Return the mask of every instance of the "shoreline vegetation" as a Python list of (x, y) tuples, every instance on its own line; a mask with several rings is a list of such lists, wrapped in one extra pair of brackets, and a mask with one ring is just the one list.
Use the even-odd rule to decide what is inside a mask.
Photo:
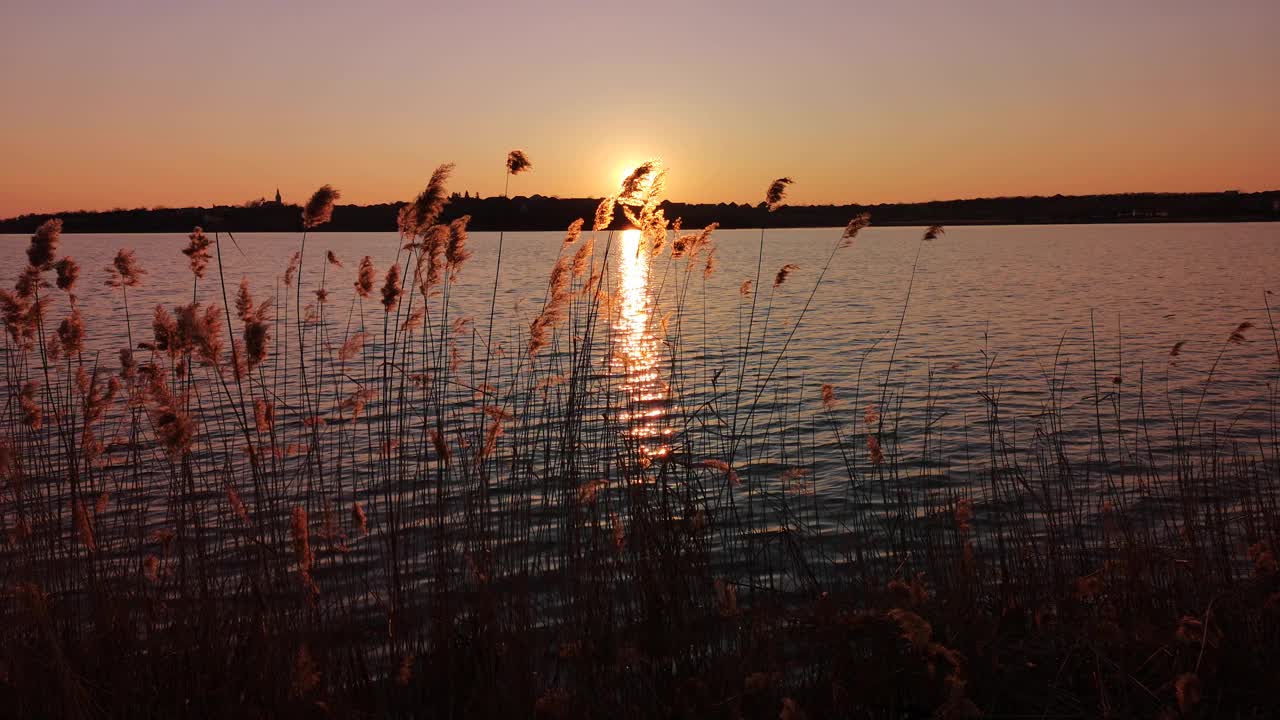
[[(784, 205), (771, 212), (762, 204), (709, 203), (697, 204), (662, 202), (661, 207), (668, 218), (682, 217), (690, 228), (716, 222), (723, 229), (759, 228), (764, 224), (776, 228), (842, 228), (849, 218), (864, 212), (872, 214), (879, 226), (1083, 224), (1193, 222), (1251, 222), (1280, 220), (1280, 191), (1249, 193), (1227, 191), (1208, 193), (1148, 193), (1072, 196), (1010, 197), (867, 205)], [(0, 233), (31, 233), (40, 224), (55, 217), (62, 219), (64, 233), (186, 233), (193, 226), (242, 232), (300, 232), (300, 205), (259, 200), (236, 206), (119, 209), (23, 215), (0, 220)], [(470, 215), (472, 231), (559, 231), (575, 218), (591, 215), (602, 198), (558, 198), (538, 195), (482, 198), (453, 196), (443, 220)], [(395, 231), (397, 216), (405, 202), (362, 206), (339, 206), (334, 221), (314, 231), (357, 232)]]
[[(1280, 709), (1280, 382), (1254, 400), (1270, 424), (1249, 433), (1215, 411), (1209, 389), (1243, 343), (1280, 344), (1262, 288), (1258, 318), (1226, 326), (1201, 392), (1165, 394), (1168, 364), (1182, 361), (1182, 342), (1158, 358), (1092, 357), (1089, 398), (1066, 397), (1067, 368), (1050, 349), (1033, 429), (1005, 417), (999, 364), (985, 360), (985, 416), (939, 425), (931, 375), (923, 404), (906, 408), (896, 343), (910, 331), (911, 273), (889, 359), (846, 382), (783, 380), (790, 342), (822, 305), (823, 279), (876, 217), (858, 211), (832, 232), (826, 266), (762, 265), (771, 229), (784, 224), (789, 177), (770, 183), (762, 205), (757, 268), (726, 294), (709, 295), (705, 279), (716, 271), (716, 226), (671, 218), (662, 202), (664, 171), (653, 162), (636, 167), (615, 193), (570, 220), (541, 302), (510, 322), (456, 314), (449, 295), (462, 283), (502, 287), (501, 237), (494, 277), (473, 276), (467, 231), (481, 225), (447, 189), (452, 165), (441, 165), (415, 200), (396, 206), (397, 260), (385, 268), (344, 254), (316, 230), (345, 223), (337, 189), (323, 185), (302, 208), (281, 207), (301, 226), (295, 255), (271, 285), (223, 275), (222, 246), (241, 226), (187, 230), (191, 293), (142, 308), (149, 268), (124, 246), (108, 268), (84, 268), (58, 251), (63, 224), (53, 218), (35, 227), (17, 283), (0, 292), (5, 376), (0, 441), (0, 714), (24, 717), (782, 718), (1267, 718)], [(110, 293), (128, 345), (102, 349), (79, 316), (81, 293)], [(738, 328), (707, 328), (708, 303), (737, 304)], [(962, 432), (978, 452), (946, 457), (943, 433)], [(504, 180), (518, 186), (533, 163), (512, 150)], [(808, 299), (784, 324), (772, 310), (782, 293)], [(916, 259), (947, 237), (935, 224), (919, 235)], [(653, 292), (673, 301), (673, 314), (652, 318)], [(722, 356), (703, 352), (710, 332), (728, 337)], [(820, 446), (840, 462), (816, 466)]]

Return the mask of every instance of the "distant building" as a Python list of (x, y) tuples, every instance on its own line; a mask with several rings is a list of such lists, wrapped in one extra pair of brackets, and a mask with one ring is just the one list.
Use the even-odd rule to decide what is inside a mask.
[(281, 194), (279, 188), (277, 187), (273, 201), (268, 201), (264, 200), (263, 205), (266, 206), (280, 206), (283, 204)]

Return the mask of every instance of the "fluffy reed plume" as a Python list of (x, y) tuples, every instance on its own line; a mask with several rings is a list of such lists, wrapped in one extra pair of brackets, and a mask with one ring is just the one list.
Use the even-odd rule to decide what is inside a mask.
[(787, 279), (792, 272), (799, 269), (799, 265), (788, 263), (780, 268), (776, 273), (773, 285), (774, 288), (781, 286)]
[(113, 259), (112, 265), (107, 268), (109, 278), (106, 283), (109, 287), (134, 287), (140, 284), (142, 275), (146, 273), (137, 263), (134, 250), (121, 248)]
[(425, 308), (420, 305), (414, 309), (410, 315), (401, 325), (400, 329), (402, 333), (411, 333), (422, 326), (425, 318)]
[(572, 297), (570, 286), (572, 278), (570, 260), (562, 256), (553, 268), (549, 282), (549, 297), (540, 314), (530, 325), (530, 338), (528, 348), (530, 355), (535, 355), (550, 343), (550, 331), (566, 316), (568, 307)]
[(326, 252), (326, 260), (329, 264), (339, 268), (343, 268), (343, 263), (334, 252), (331, 250)]
[(359, 502), (354, 502), (352, 509), (352, 522), (357, 531), (361, 535), (365, 535), (368, 531), (368, 523), (366, 514), (362, 504)]
[(610, 196), (605, 198), (598, 204), (594, 218), (593, 226), (593, 230), (598, 232), (607, 229), (611, 223), (613, 218), (616, 201), (616, 197)]
[(57, 334), (63, 352), (69, 356), (77, 353), (83, 348), (84, 328), (83, 321), (78, 308), (73, 308), (71, 314), (61, 322), (57, 330)]
[(1240, 323), (1230, 335), (1227, 341), (1232, 344), (1244, 344), (1247, 340), (1244, 334), (1247, 331), (1255, 327), (1253, 323), (1248, 321)]
[(264, 433), (268, 432), (274, 427), (274, 404), (260, 398), (255, 400), (254, 411), (255, 427), (259, 432)]
[(308, 515), (305, 507), (298, 505), (292, 509), (290, 525), (290, 534), (294, 555), (301, 574), (305, 577), (309, 575), (314, 561), (314, 557), (310, 543)]
[(579, 239), (584, 222), (583, 218), (578, 218), (571, 223), (568, 227), (566, 233), (563, 243), (565, 247), (573, 244)]
[(93, 529), (90, 519), (82, 502), (77, 499), (74, 509), (74, 523), (79, 537), (82, 543), (89, 552), (93, 553), (97, 551), (97, 547)]
[(30, 293), (25, 294), (20, 291), (16, 293), (0, 289), (0, 315), (3, 319), (6, 330), (16, 344), (23, 349), (30, 349), (34, 344), (39, 322), (42, 318), (46, 300), (42, 298), (40, 302), (31, 302)]
[(703, 270), (703, 279), (710, 278), (715, 271), (718, 265), (717, 256), (717, 248), (713, 248), (708, 254)]
[(384, 310), (388, 312), (394, 307), (401, 293), (400, 271), (398, 265), (393, 264), (387, 271), (381, 293)]
[(743, 281), (739, 287), (739, 292), (740, 296), (747, 297), (751, 295), (753, 285), (753, 281), (749, 279)]
[(1177, 341), (1172, 347), (1169, 352), (1169, 357), (1176, 357), (1180, 355), (1182, 349), (1185, 345), (1187, 341)]
[(874, 465), (879, 465), (883, 463), (884, 459), (884, 455), (878, 437), (868, 433), (867, 438), (868, 453), (870, 460)]
[(439, 165), (432, 175), (427, 186), (414, 200), (402, 210), (399, 220), (399, 230), (403, 236), (412, 238), (420, 234), (435, 223), (438, 216), (448, 201), (445, 185), (454, 168), (452, 163)]
[(661, 173), (659, 163), (655, 160), (650, 160), (638, 166), (622, 181), (620, 191), (616, 199), (616, 203), (625, 206), (639, 207), (645, 205), (647, 201), (647, 197), (653, 195)]
[(56, 286), (63, 291), (70, 292), (72, 291), (79, 277), (80, 271), (79, 265), (70, 257), (64, 257), (54, 265), (56, 273)]
[(39, 270), (48, 270), (52, 266), (59, 242), (63, 224), (61, 219), (54, 218), (47, 220), (38, 227), (36, 231), (31, 237), (27, 254), (30, 266)]
[(513, 150), (509, 152), (506, 163), (507, 172), (512, 175), (517, 175), (528, 170), (532, 169), (532, 164), (525, 152), (521, 150)]
[(363, 298), (367, 298), (371, 295), (376, 279), (376, 271), (374, 267), (370, 256), (364, 256), (360, 262), (358, 269), (357, 278), (354, 285), (358, 295)]
[(451, 456), (451, 451), (447, 442), (441, 431), (434, 429), (429, 432), (429, 438), (434, 448), (437, 460), (447, 467), (450, 464)]
[(190, 452), (195, 435), (195, 425), (180, 400), (171, 393), (160, 372), (154, 372), (145, 389), (145, 399), (155, 432), (162, 445), (171, 457), (178, 458)]
[(356, 332), (349, 337), (343, 344), (339, 351), (339, 358), (341, 362), (346, 362), (360, 354), (366, 339), (366, 333), (362, 332)]
[(240, 495), (233, 486), (228, 485), (227, 490), (227, 494), (228, 500), (233, 512), (242, 523), (247, 526), (251, 524), (249, 513)]
[(244, 323), (243, 341), (246, 352), (247, 369), (251, 370), (257, 367), (267, 358), (270, 341), (270, 322), (265, 312), (267, 300), (263, 302), (256, 313)]
[(223, 315), (221, 307), (211, 304), (204, 307), (198, 302), (176, 308), (176, 347), (174, 343), (175, 337), (171, 335), (168, 339), (170, 346), (182, 351), (194, 351), (206, 364), (215, 366), (219, 365), (222, 346), (222, 321)]
[(209, 250), (212, 242), (198, 225), (189, 236), (189, 245), (181, 251), (189, 258), (189, 266), (196, 278), (203, 278), (211, 257)]
[(292, 287), (296, 276), (300, 266), (301, 258), (301, 254), (298, 250), (292, 253), (285, 270), (283, 281), (286, 287)]
[(573, 275), (575, 278), (580, 277), (586, 272), (589, 267), (589, 261), (594, 249), (594, 240), (590, 237), (581, 244), (573, 256), (572, 265)]
[(36, 381), (27, 381), (22, 387), (19, 394), (19, 403), (23, 424), (33, 430), (39, 430), (42, 426), (42, 410), (36, 399), (36, 393), (39, 387)]
[(859, 232), (870, 224), (870, 214), (865, 212), (859, 214), (850, 220), (842, 235), (841, 248), (846, 248), (852, 245), (853, 241)]
[(327, 183), (315, 191), (302, 210), (303, 227), (307, 229), (313, 228), (330, 221), (332, 216), (335, 201), (341, 197), (340, 192)]
[(461, 267), (472, 255), (471, 251), (466, 248), (467, 234), (467, 226), (471, 218), (468, 214), (451, 221), (448, 227), (449, 232), (447, 244), (445, 250), (445, 258), (450, 271), (450, 280), (456, 280)]
[(926, 230), (922, 238), (924, 240), (934, 240), (945, 233), (945, 229), (940, 225), (931, 225)]
[(833, 386), (830, 384), (823, 384), (821, 387), (821, 401), (824, 408), (828, 411), (833, 410), (837, 402)]
[(787, 186), (794, 183), (793, 179), (789, 177), (782, 177), (773, 181), (767, 189), (765, 199), (765, 203), (769, 212), (774, 212), (781, 203), (785, 197)]

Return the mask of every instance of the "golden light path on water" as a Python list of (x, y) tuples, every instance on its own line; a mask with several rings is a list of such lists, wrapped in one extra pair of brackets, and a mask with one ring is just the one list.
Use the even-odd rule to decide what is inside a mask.
[(646, 457), (662, 457), (670, 452), (668, 439), (674, 431), (665, 422), (668, 409), (669, 387), (660, 374), (661, 341), (653, 332), (653, 299), (649, 287), (649, 249), (640, 231), (632, 229), (621, 233), (618, 267), (619, 315), (614, 329), (613, 369), (624, 378), (621, 387), (626, 396), (626, 406), (617, 416), (625, 424), (627, 436), (637, 441), (639, 452)]

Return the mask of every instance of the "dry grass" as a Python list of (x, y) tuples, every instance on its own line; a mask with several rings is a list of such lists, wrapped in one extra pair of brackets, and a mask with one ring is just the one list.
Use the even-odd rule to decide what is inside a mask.
[[(0, 295), (6, 329), (0, 479), (4, 563), (0, 572), (0, 708), (18, 717), (180, 716), (683, 717), (1269, 716), (1274, 710), (1280, 623), (1278, 434), (1243, 445), (1207, 421), (1199, 406), (1155, 420), (1141, 383), (1129, 404), (1101, 391), (1079, 416), (1050, 382), (1034, 434), (1013, 436), (992, 373), (985, 417), (962, 429), (985, 434), (985, 457), (946, 457), (933, 422), (912, 434), (891, 365), (877, 387), (790, 388), (775, 377), (832, 261), (868, 222), (861, 215), (836, 237), (798, 318), (780, 334), (768, 328), (773, 296), (761, 299), (759, 274), (728, 299), (751, 307), (742, 342), (722, 367), (694, 361), (715, 228), (682, 237), (660, 213), (661, 166), (646, 162), (604, 204), (585, 238), (581, 221), (570, 227), (541, 305), (514, 329), (450, 315), (449, 292), (466, 277), (466, 219), (440, 224), (451, 166), (442, 166), (401, 216), (397, 259), (384, 273), (381, 329), (364, 321), (379, 275), (367, 256), (349, 277), (332, 251), (318, 280), (289, 263), (281, 290), (259, 301), (244, 281), (230, 304), (220, 261), (222, 233), (194, 230), (187, 249), (194, 295), (174, 312), (157, 306), (149, 338), (130, 337), (117, 362), (85, 352), (74, 259), (57, 260), (58, 223), (36, 230), (17, 287)], [(642, 410), (658, 407), (614, 373), (599, 372), (625, 342), (624, 298), (606, 268), (619, 243), (611, 228), (616, 204), (641, 231), (648, 264), (679, 309), (652, 329), (666, 341), (659, 367), (681, 370), (666, 388), (666, 452), (654, 452)], [(117, 254), (106, 283), (124, 307), (146, 276), (129, 249)], [(306, 207), (308, 229), (329, 220), (338, 191), (325, 185)], [(831, 443), (844, 460), (841, 473), (811, 467), (818, 443)], [(1225, 336), (1215, 369), (1254, 326), (1244, 322)], [(1068, 441), (1070, 426), (1097, 426), (1087, 448)], [(532, 167), (517, 150), (507, 159), (507, 179)], [(790, 263), (775, 275), (773, 294), (792, 290)], [(814, 433), (774, 432), (783, 413)], [(765, 202), (776, 207), (791, 179), (772, 184)], [(1278, 428), (1275, 390), (1264, 402)]]

